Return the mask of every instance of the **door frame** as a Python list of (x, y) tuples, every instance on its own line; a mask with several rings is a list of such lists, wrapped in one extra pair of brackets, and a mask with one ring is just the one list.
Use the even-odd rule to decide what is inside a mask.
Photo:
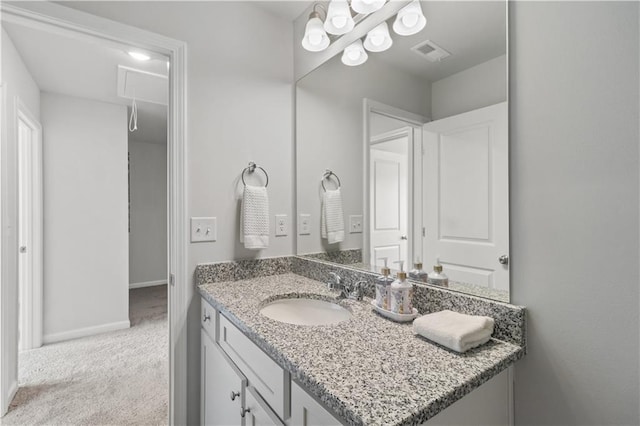
[[(190, 277), (187, 270), (187, 243), (186, 196), (187, 84), (187, 46), (185, 42), (49, 2), (25, 2), (9, 4), (3, 1), (0, 5), (3, 21), (15, 23), (51, 32), (89, 40), (113, 47), (131, 46), (168, 57), (170, 62), (168, 120), (168, 202), (168, 269), (167, 273), (169, 284), (168, 298), (169, 370), (169, 424), (185, 424), (187, 413), (187, 343), (186, 328)], [(4, 388), (6, 377), (18, 372), (8, 371), (4, 363), (0, 362), (0, 375), (3, 379), (0, 397), (0, 407), (4, 412), (9, 402), (10, 390)], [(4, 343), (0, 349), (0, 358), (5, 354), (18, 348), (8, 348)], [(5, 262), (5, 253), (1, 253), (0, 268), (13, 267)], [(3, 191), (0, 198), (5, 203), (7, 196)], [(2, 287), (6, 287), (10, 282), (2, 282)], [(7, 299), (3, 298), (0, 303), (7, 304)], [(12, 274), (3, 274), (3, 279)], [(1, 335), (0, 342), (5, 342)]]
[[(17, 141), (19, 143), (19, 122), (24, 121), (30, 128), (34, 137), (32, 141), (31, 153), (28, 160), (30, 164), (28, 177), (32, 189), (30, 194), (30, 215), (29, 219), (30, 237), (30, 242), (27, 246), (28, 266), (31, 270), (31, 280), (24, 284), (20, 278), (19, 283), (19, 289), (20, 294), (24, 293), (28, 296), (19, 307), (19, 317), (24, 319), (22, 330), (19, 340), (22, 344), (23, 349), (31, 349), (41, 347), (43, 340), (43, 224), (43, 163), (42, 126), (20, 98), (16, 96), (14, 109)], [(23, 218), (19, 211), (18, 218), (18, 223), (21, 230), (20, 222)], [(18, 159), (22, 148), (18, 147)], [(21, 175), (20, 166), (17, 173)], [(19, 264), (21, 253), (19, 253)]]
[[(368, 185), (370, 180), (369, 165), (370, 161), (369, 148), (371, 136), (370, 127), (371, 117), (371, 113), (376, 113), (391, 118), (403, 121), (410, 127), (414, 128), (414, 135), (417, 128), (421, 131), (422, 125), (430, 120), (426, 117), (413, 113), (367, 98), (363, 98), (363, 144), (363, 184)], [(370, 221), (369, 212), (370, 200), (369, 191), (362, 191), (363, 195), (363, 230), (370, 230)], [(362, 259), (370, 259), (370, 236), (368, 232), (363, 232)], [(419, 199), (420, 203), (414, 201), (413, 209), (410, 212), (410, 217), (415, 218), (422, 218), (422, 203)], [(421, 155), (411, 160), (414, 173), (422, 167)], [(415, 240), (416, 228), (415, 224), (410, 221), (409, 226), (412, 230), (413, 239)], [(418, 142), (415, 137), (413, 138), (414, 150), (417, 143), (422, 144), (421, 137)], [(411, 247), (422, 247), (420, 238), (420, 244), (412, 243)], [(408, 194), (412, 199), (415, 194)], [(416, 250), (411, 250), (414, 255)]]

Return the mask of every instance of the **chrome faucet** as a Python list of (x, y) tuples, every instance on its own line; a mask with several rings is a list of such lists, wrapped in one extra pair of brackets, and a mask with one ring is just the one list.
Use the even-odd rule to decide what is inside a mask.
[(367, 281), (359, 281), (354, 284), (344, 284), (341, 277), (337, 274), (333, 272), (329, 272), (329, 281), (327, 285), (330, 290), (340, 290), (340, 295), (337, 297), (340, 299), (348, 298), (360, 301), (363, 299), (364, 292), (364, 288), (367, 284)]

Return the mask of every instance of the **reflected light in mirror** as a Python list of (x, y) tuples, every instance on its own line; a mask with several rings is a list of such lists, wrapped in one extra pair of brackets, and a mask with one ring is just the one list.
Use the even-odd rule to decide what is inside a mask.
[(364, 48), (371, 52), (382, 52), (388, 49), (392, 46), (393, 42), (390, 36), (388, 26), (386, 22), (382, 22), (368, 33), (364, 42)]
[(407, 36), (415, 34), (421, 31), (426, 26), (426, 19), (422, 11), (419, 0), (414, 0), (398, 12), (396, 19), (393, 25), (393, 28), (396, 33), (403, 36)]
[(363, 47), (362, 41), (359, 39), (347, 47), (344, 51), (341, 59), (343, 64), (350, 66), (357, 66), (362, 64), (367, 61), (368, 57), (366, 52)]

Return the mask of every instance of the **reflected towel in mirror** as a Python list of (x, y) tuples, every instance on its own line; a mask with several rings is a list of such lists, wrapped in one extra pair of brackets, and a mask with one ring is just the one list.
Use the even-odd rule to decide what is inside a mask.
[(345, 236), (342, 200), (340, 188), (333, 190), (327, 190), (322, 194), (321, 217), (321, 237), (328, 240), (329, 245), (343, 241)]
[(248, 249), (260, 249), (267, 248), (269, 243), (269, 205), (267, 188), (248, 185), (245, 185), (242, 198), (241, 205), (240, 234), (240, 241)]

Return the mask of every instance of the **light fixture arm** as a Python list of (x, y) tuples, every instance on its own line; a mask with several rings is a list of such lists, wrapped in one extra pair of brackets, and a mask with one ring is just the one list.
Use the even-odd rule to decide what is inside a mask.
[[(317, 17), (323, 21), (323, 23), (326, 18), (327, 14), (327, 10), (322, 4), (318, 3), (314, 3), (311, 14), (309, 16), (309, 20), (313, 17)], [(320, 13), (315, 9), (320, 8), (324, 14), (324, 18), (321, 17)]]

